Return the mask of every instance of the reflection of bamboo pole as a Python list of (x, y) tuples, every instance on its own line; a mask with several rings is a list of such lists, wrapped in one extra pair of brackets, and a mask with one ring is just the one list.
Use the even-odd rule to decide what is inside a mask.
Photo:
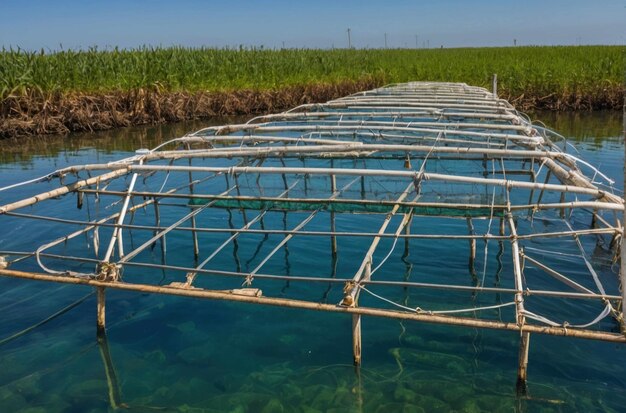
[(121, 394), (119, 384), (109, 349), (108, 340), (105, 332), (101, 331), (97, 336), (98, 345), (105, 370), (105, 373), (107, 381), (109, 402), (112, 409), (115, 410), (126, 407), (121, 401)]
[(237, 290), (224, 290), (190, 289), (142, 284), (133, 284), (122, 282), (105, 282), (86, 278), (26, 272), (6, 269), (0, 271), (1, 276), (43, 281), (85, 285), (132, 291), (221, 300), (250, 303), (290, 308), (298, 308), (311, 310), (389, 318), (441, 324), (524, 332), (607, 341), (612, 342), (626, 343), (626, 337), (621, 334), (582, 329), (534, 325), (530, 324), (519, 325), (515, 323), (448, 316), (425, 312), (407, 312), (365, 307), (349, 307), (298, 300), (240, 294)]

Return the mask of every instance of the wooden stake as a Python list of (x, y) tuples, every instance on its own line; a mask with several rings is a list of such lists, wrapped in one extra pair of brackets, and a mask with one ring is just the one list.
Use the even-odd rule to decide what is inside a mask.
[(96, 287), (97, 299), (97, 335), (104, 334), (105, 330), (105, 287)]
[[(470, 253), (468, 267), (473, 278), (476, 274), (475, 266), (476, 248), (476, 239), (474, 238), (469, 239)], [(473, 227), (472, 219), (468, 216), (467, 223), (468, 231), (470, 235), (475, 235), (474, 225)]]
[(362, 361), (362, 348), (361, 325), (361, 314), (354, 314), (352, 317), (352, 324), (353, 346), (353, 361), (355, 366), (360, 366)]
[(526, 332), (522, 332), (520, 338), (520, 343), (518, 363), (517, 388), (518, 395), (526, 395), (527, 391), (527, 373), (528, 361), (530, 338), (530, 333)]

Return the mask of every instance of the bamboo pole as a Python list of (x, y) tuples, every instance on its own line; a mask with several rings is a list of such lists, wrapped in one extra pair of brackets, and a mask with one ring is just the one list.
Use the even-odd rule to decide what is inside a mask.
[[(620, 314), (621, 318), (620, 322), (622, 333), (626, 335), (626, 242), (623, 233), (620, 239), (621, 248), (620, 249), (621, 260), (620, 265), (620, 287), (622, 295), (621, 308), (621, 312)], [(625, 148), (625, 158), (626, 156), (626, 100), (623, 101), (623, 129)], [(626, 161), (625, 159), (624, 168), (624, 178), (623, 182), (625, 191), (624, 192), (624, 196), (622, 200), (619, 200), (626, 204)], [(622, 217), (623, 224), (622, 228), (626, 229), (626, 210)]]
[[(180, 199), (215, 200), (236, 201), (260, 201), (269, 203), (278, 202), (283, 203), (312, 204), (325, 203), (329, 205), (336, 204), (345, 204), (387, 206), (393, 207), (396, 203), (394, 201), (345, 198), (329, 200), (328, 198), (288, 198), (257, 196), (225, 196), (206, 194), (167, 194), (156, 192), (135, 191), (132, 195), (138, 197), (154, 197)], [(511, 205), (511, 211), (560, 209), (565, 208), (578, 208), (610, 210), (620, 211), (624, 210), (623, 204), (619, 204), (594, 201), (573, 201), (564, 203), (529, 204)], [(497, 211), (503, 211), (510, 207), (503, 204), (474, 204), (468, 203), (403, 201), (398, 203), (401, 207), (456, 209), (470, 210), (475, 209), (487, 209)], [(120, 196), (125, 196), (127, 192), (121, 191), (84, 189), (80, 192), (103, 195)]]
[[(467, 291), (477, 293), (482, 292), (498, 294), (502, 293), (515, 294), (518, 290), (500, 287), (487, 287), (429, 283), (401, 281), (370, 280), (360, 282), (364, 285), (374, 285), (393, 286), (405, 288), (417, 288), (440, 289), (456, 291)], [(250, 274), (239, 271), (226, 271), (211, 269), (200, 269), (189, 267), (160, 264), (133, 262), (127, 262), (126, 266), (185, 272), (194, 272), (210, 275), (245, 278)], [(539, 296), (578, 299), (613, 300), (621, 300), (621, 295), (615, 295), (592, 293), (573, 293), (557, 291), (534, 290), (527, 287), (522, 294), (526, 296)], [(331, 277), (303, 276), (293, 276), (256, 273), (255, 278), (270, 280), (285, 280), (297, 282), (337, 283), (342, 284), (351, 281), (351, 279)], [(70, 261), (93, 263), (98, 264), (99, 260), (95, 259), (62, 255), (49, 253), (43, 253), (41, 256)], [(1, 253), (9, 255), (32, 256), (32, 253), (9, 251), (2, 251)]]
[(517, 384), (516, 386), (518, 395), (526, 395), (528, 390), (527, 386), (528, 366), (528, 362), (530, 339), (530, 332), (522, 332), (520, 338), (520, 345), (518, 359), (518, 365)]
[[(468, 267), (470, 271), (471, 276), (474, 277), (476, 276), (475, 262), (476, 252), (476, 238), (469, 238), (469, 244), (470, 250)], [(475, 234), (475, 232), (471, 217), (467, 217), (467, 221), (468, 232), (471, 236)]]
[(166, 286), (159, 286), (143, 284), (131, 284), (123, 282), (105, 282), (87, 278), (35, 273), (4, 269), (0, 269), (0, 276), (4, 276), (25, 279), (109, 288), (122, 290), (190, 297), (232, 301), (265, 305), (349, 314), (358, 314), (368, 316), (450, 325), (534, 333), (566, 337), (571, 337), (621, 343), (626, 343), (626, 337), (621, 334), (591, 330), (535, 325), (526, 323), (522, 327), (515, 323), (450, 316), (426, 313), (398, 311), (365, 307), (349, 307), (298, 300), (260, 296), (243, 295), (234, 290), (223, 291), (200, 289), (189, 289)]
[[(621, 234), (623, 230), (611, 227), (581, 230), (548, 232), (542, 233), (518, 234), (518, 240), (526, 239), (570, 237), (574, 235), (582, 236), (587, 235), (614, 234)], [(460, 240), (476, 239), (509, 240), (510, 237), (504, 235), (504, 229), (502, 229), (501, 235), (483, 234), (468, 235), (442, 234), (399, 234), (397, 238), (418, 239), (437, 239)], [(118, 214), (99, 221), (84, 221), (17, 213), (7, 213), (7, 215), (38, 220), (93, 227), (115, 227), (116, 224), (103, 222), (115, 218)], [(296, 235), (330, 237), (367, 237), (396, 238), (395, 234), (380, 234), (372, 232), (316, 231), (298, 231)], [(267, 229), (246, 229), (197, 227), (195, 231), (207, 233), (231, 233), (238, 232), (256, 234), (271, 234), (275, 235), (296, 234), (293, 230)], [(152, 231), (154, 233), (167, 228), (158, 225), (154, 226), (126, 224), (123, 226), (128, 229)], [(171, 231), (191, 231), (191, 228), (183, 227), (177, 227)], [(144, 206), (140, 204), (139, 208)]]
[(106, 308), (105, 291), (105, 287), (99, 285), (96, 289), (97, 294), (97, 333), (102, 335), (105, 331), (106, 324), (105, 322)]
[(17, 209), (36, 204), (45, 200), (64, 195), (86, 186), (92, 185), (119, 177), (128, 173), (128, 166), (120, 166), (111, 172), (63, 186), (51, 191), (46, 192), (18, 201), (0, 206), (0, 215)]
[[(539, 159), (552, 158), (563, 162), (568, 159), (563, 153), (523, 149), (502, 149), (486, 147), (446, 146), (435, 146), (412, 144), (393, 144), (365, 143), (355, 144), (350, 142), (344, 143), (338, 141), (336, 144), (297, 146), (291, 145), (256, 147), (227, 147), (208, 150), (174, 151), (159, 151), (146, 155), (147, 160), (166, 159), (179, 159), (187, 157), (218, 158), (237, 156), (268, 156), (275, 154), (283, 157), (288, 154), (309, 154), (322, 153), (326, 156), (333, 154), (342, 154), (346, 157), (369, 155), (374, 152), (404, 152), (412, 154), (419, 153), (425, 153), (461, 155), (486, 155), (493, 158), (509, 157), (514, 158), (535, 158)], [(100, 165), (96, 164), (90, 167), (78, 165), (68, 168), (71, 173), (87, 169), (113, 169), (108, 164)], [(381, 137), (398, 138), (415, 138), (410, 135), (383, 135)], [(359, 135), (374, 137), (380, 137), (381, 133), (373, 133), (368, 130)], [(127, 164), (111, 164), (117, 168)], [(346, 132), (347, 135), (354, 136), (354, 133)], [(436, 140), (437, 133), (431, 140)], [(335, 136), (340, 134), (334, 132)]]
[[(197, 231), (195, 231), (196, 225), (196, 217), (195, 215), (191, 217), (192, 236), (193, 246), (194, 259), (197, 260), (199, 256), (199, 245)], [(190, 170), (188, 174), (189, 185), (189, 189), (190, 195), (194, 196), (194, 184), (193, 175)], [(188, 160), (188, 165), (192, 167), (192, 160), (190, 157)], [(190, 149), (189, 146), (186, 148)]]
[[(173, 172), (186, 172), (190, 171), (199, 172), (229, 173), (276, 174), (297, 174), (328, 175), (333, 174), (351, 176), (377, 176), (417, 178), (418, 173), (413, 171), (365, 169), (322, 168), (278, 167), (194, 167), (154, 165), (126, 165), (127, 170), (138, 172), (168, 171)], [(491, 185), (511, 188), (532, 189), (544, 189), (559, 192), (567, 192), (591, 195), (604, 199), (610, 202), (624, 205), (622, 201), (616, 202), (615, 196), (598, 189), (573, 185), (546, 184), (500, 179), (470, 177), (436, 173), (421, 173), (422, 180), (431, 180), (473, 184)], [(121, 165), (103, 164), (95, 164), (78, 167), (83, 170), (95, 170), (118, 169)]]

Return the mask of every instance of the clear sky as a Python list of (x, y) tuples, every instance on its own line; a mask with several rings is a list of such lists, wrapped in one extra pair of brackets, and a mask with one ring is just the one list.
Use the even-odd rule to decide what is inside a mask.
[(347, 46), (347, 28), (351, 28), (352, 46), (357, 47), (384, 47), (386, 32), (388, 47), (421, 47), (504, 46), (513, 45), (514, 39), (521, 45), (626, 44), (626, 0), (519, 0), (515, 1), (409, 0), (286, 0), (258, 1), (236, 0), (208, 1), (190, 0), (107, 0), (0, 0), (0, 45), (36, 49), (80, 48), (117, 46), (125, 48), (147, 45), (168, 45), (230, 47), (244, 46), (285, 47), (329, 48)]

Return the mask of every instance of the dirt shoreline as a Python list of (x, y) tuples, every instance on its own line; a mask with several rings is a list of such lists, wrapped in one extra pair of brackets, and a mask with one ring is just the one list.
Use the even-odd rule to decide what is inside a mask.
[[(208, 118), (218, 116), (244, 115), (282, 111), (306, 103), (320, 103), (356, 92), (382, 86), (375, 78), (356, 81), (347, 81), (330, 84), (317, 84), (298, 86), (289, 86), (278, 90), (268, 91), (245, 90), (229, 92), (164, 92), (157, 89), (143, 89), (106, 93), (57, 93), (46, 95), (39, 93), (30, 93), (24, 96), (8, 97), (0, 102), (0, 138), (16, 138), (28, 136), (86, 131), (104, 130), (121, 127)], [(604, 109), (621, 110), (624, 99), (624, 88), (614, 87), (596, 91), (591, 94), (580, 94), (575, 91), (563, 94), (537, 95), (529, 92), (518, 96), (511, 96), (505, 89), (500, 91), (500, 95), (522, 111), (541, 110), (595, 110)]]

